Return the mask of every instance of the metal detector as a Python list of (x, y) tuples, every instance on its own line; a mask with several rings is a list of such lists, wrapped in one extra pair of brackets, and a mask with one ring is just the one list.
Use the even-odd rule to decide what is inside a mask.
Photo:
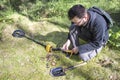
[(84, 65), (88, 63), (87, 62), (83, 62), (79, 64), (74, 66), (70, 66), (66, 68), (60, 67), (50, 69), (50, 75), (54, 77), (57, 77), (66, 75), (66, 73), (65, 72), (69, 70), (72, 70), (73, 69)]
[(24, 37), (34, 42), (43, 46), (44, 48), (46, 45), (33, 39), (25, 35), (25, 32), (22, 30), (15, 30), (12, 34), (13, 37), (19, 38), (23, 38)]
[(56, 51), (62, 51), (64, 53), (66, 53), (72, 55), (72, 51), (70, 50), (68, 50), (64, 51), (60, 48), (54, 48), (50, 45), (48, 44), (47, 46), (45, 43), (39, 42), (25, 35), (25, 32), (22, 30), (15, 30), (12, 34), (13, 37), (22, 38), (24, 37), (38, 44), (39, 44), (45, 48), (47, 52)]

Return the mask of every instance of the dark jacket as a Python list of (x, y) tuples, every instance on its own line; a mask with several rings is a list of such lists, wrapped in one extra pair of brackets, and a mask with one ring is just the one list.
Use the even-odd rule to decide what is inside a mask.
[[(109, 36), (108, 35), (108, 27), (106, 22), (104, 18), (100, 15), (94, 12), (90, 11), (88, 11), (88, 14), (90, 14), (90, 18), (88, 22), (85, 26), (75, 26), (79, 33), (79, 35), (78, 33), (79, 37), (86, 41), (87, 41), (87, 43), (82, 45), (77, 46), (79, 47), (79, 53), (84, 53), (89, 51), (98, 49), (99, 48), (108, 41)], [(69, 35), (68, 38), (70, 39)], [(70, 29), (71, 31), (71, 28)]]

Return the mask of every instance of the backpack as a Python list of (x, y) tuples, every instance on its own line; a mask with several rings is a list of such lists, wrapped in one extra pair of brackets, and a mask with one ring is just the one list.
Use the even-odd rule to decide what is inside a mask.
[(104, 18), (108, 25), (108, 29), (113, 26), (113, 22), (111, 16), (105, 11), (97, 7), (94, 6), (88, 9), (89, 10), (95, 12), (99, 14), (104, 17)]

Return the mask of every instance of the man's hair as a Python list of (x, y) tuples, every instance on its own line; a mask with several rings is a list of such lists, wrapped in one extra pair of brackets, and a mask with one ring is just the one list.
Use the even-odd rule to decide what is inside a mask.
[(84, 16), (85, 12), (85, 7), (83, 5), (79, 4), (77, 5), (75, 5), (70, 8), (68, 12), (68, 17), (70, 21), (72, 19), (76, 16), (80, 18), (82, 18)]

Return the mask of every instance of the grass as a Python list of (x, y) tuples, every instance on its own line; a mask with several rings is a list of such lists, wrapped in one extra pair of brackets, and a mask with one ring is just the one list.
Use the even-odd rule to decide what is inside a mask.
[[(118, 19), (120, 9), (118, 0), (109, 0), (111, 1), (104, 0), (100, 1), (100, 0), (89, 1), (85, 0), (79, 0), (81, 1), (76, 0), (72, 1), (66, 0), (50, 0), (49, 2), (45, 2), (48, 0), (22, 1), (17, 2), (14, 0), (10, 3), (10, 1), (5, 1), (1, 0), (6, 4), (0, 3), (1, 14), (0, 23), (0, 76), (0, 80), (119, 80), (120, 78), (120, 54), (119, 49), (114, 49), (116, 48), (107, 45), (102, 51), (101, 53), (97, 55), (94, 59), (90, 60), (87, 65), (79, 67), (73, 70), (68, 71), (66, 72), (66, 76), (57, 77), (53, 77), (49, 75), (49, 72), (51, 68), (53, 68), (61, 66), (65, 68), (65, 67), (78, 64), (82, 61), (75, 55), (73, 55), (70, 59), (66, 57), (66, 55), (61, 52), (53, 52), (53, 54), (59, 56), (59, 59), (52, 57), (56, 62), (57, 64), (53, 67), (49, 61), (49, 68), (47, 68), (46, 63), (47, 65), (46, 57), (47, 53), (45, 49), (41, 46), (25, 38), (19, 38), (19, 39), (12, 36), (13, 31), (17, 29), (20, 29), (24, 31), (27, 35), (36, 40), (48, 44), (52, 45), (54, 47), (61, 47), (66, 40), (68, 29), (70, 22), (67, 20), (66, 13), (69, 7), (75, 4), (81, 3), (88, 8), (90, 6), (91, 6), (95, 5), (104, 9), (110, 12), (111, 15), (114, 20), (115, 24), (119, 23), (119, 17)], [(16, 11), (15, 13), (12, 11)], [(4, 12), (5, 9), (6, 12)], [(15, 5), (18, 4), (17, 6)], [(118, 26), (120, 25), (115, 25)], [(116, 33), (116, 28), (115, 31)], [(3, 11), (2, 10), (3, 7)]]
[(79, 64), (80, 61), (78, 57), (74, 55), (69, 59), (70, 58), (65, 57), (65, 54), (63, 54), (60, 52), (53, 52), (53, 54), (58, 55), (60, 59), (55, 61), (57, 62), (56, 66), (53, 66), (49, 64), (49, 68), (46, 68), (46, 62), (47, 64), (46, 57), (45, 59), (47, 53), (43, 47), (25, 38), (19, 38), (21, 39), (15, 38), (11, 35), (13, 31), (17, 29), (21, 29), (25, 31), (27, 35), (39, 41), (46, 42), (44, 43), (50, 44), (54, 47), (60, 47), (64, 43), (67, 36), (68, 29), (63, 27), (61, 27), (62, 23), (56, 24), (53, 22), (48, 22), (44, 20), (39, 22), (31, 21), (27, 18), (24, 16), (15, 13), (9, 17), (13, 19), (13, 23), (11, 24), (5, 24), (3, 29), (2, 32), (0, 44), (0, 80), (119, 80), (120, 78), (120, 54), (119, 50), (114, 50), (110, 48), (107, 46), (103, 49), (101, 53), (96, 57), (90, 61), (84, 66), (77, 68), (73, 70), (69, 71), (66, 72), (66, 76), (58, 77), (53, 77), (49, 75), (50, 68), (54, 68), (60, 66), (66, 67), (69, 66)]

